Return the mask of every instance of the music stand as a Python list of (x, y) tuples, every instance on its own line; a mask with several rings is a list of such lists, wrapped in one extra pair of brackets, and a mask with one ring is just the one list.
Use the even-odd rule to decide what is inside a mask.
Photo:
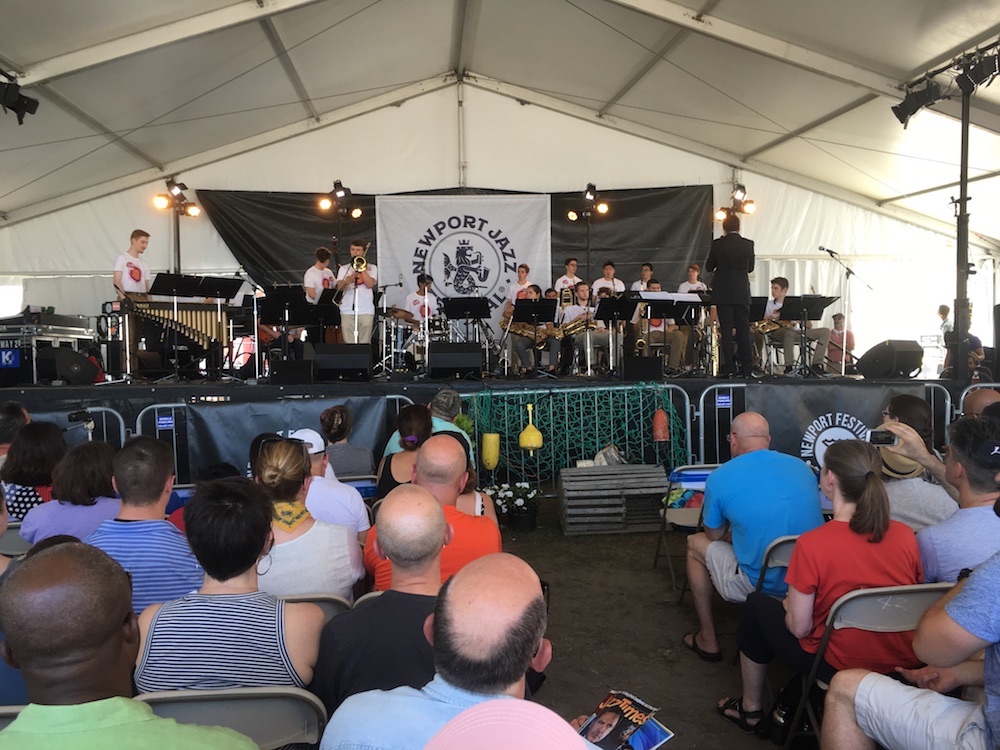
[(289, 327), (309, 325), (316, 317), (315, 306), (309, 303), (302, 288), (298, 286), (292, 287), (273, 287), (266, 290), (266, 296), (258, 302), (258, 309), (262, 323), (279, 327), (281, 331), (282, 353), (282, 359), (287, 360), (288, 356), (288, 346), (287, 335)]
[(631, 320), (639, 300), (623, 296), (599, 299), (593, 320), (604, 321), (610, 333), (609, 338), (609, 371), (613, 373), (616, 369), (615, 352), (617, 345), (617, 323), (623, 320)]
[[(173, 314), (174, 322), (178, 321), (178, 298), (201, 296), (199, 289), (201, 277), (189, 275), (161, 272), (156, 275), (149, 291), (150, 295), (168, 296), (172, 298)], [(171, 329), (173, 344), (173, 381), (179, 381), (179, 352), (178, 329), (174, 325)]]
[(448, 320), (466, 320), (466, 336), (468, 340), (468, 321), (475, 321), (476, 342), (482, 347), (484, 328), (487, 332), (486, 361), (486, 372), (493, 372), (494, 367), (490, 360), (491, 354), (495, 357), (500, 358), (500, 352), (493, 352), (490, 343), (493, 342), (492, 333), (488, 331), (486, 321), (493, 317), (487, 297), (455, 297), (441, 299), (441, 308), (443, 313)]
[[(209, 356), (209, 370), (214, 372), (217, 377), (221, 376), (223, 360), (221, 349), (224, 342), (231, 344), (232, 338), (224, 328), (221, 312), (223, 300), (232, 300), (238, 293), (243, 284), (243, 279), (232, 277), (218, 277), (204, 276), (199, 278), (199, 292), (196, 296), (202, 296), (207, 300), (211, 298), (215, 298), (216, 318), (215, 337), (220, 348), (215, 368)], [(230, 361), (232, 364), (232, 351), (230, 347)]]
[(764, 320), (765, 318), (767, 304), (771, 298), (768, 297), (752, 297), (750, 305), (749, 318), (751, 322)]
[(821, 319), (825, 309), (840, 297), (828, 297), (808, 295), (799, 297), (785, 297), (780, 310), (782, 319), (787, 320), (799, 319), (799, 356), (794, 369), (789, 374), (798, 374), (808, 377), (818, 378), (823, 376), (811, 368), (807, 359), (810, 349), (809, 339), (807, 333), (807, 321)]
[(519, 299), (515, 301), (512, 322), (531, 324), (534, 329), (533, 343), (532, 350), (534, 354), (536, 372), (541, 376), (555, 378), (553, 374), (543, 370), (538, 366), (540, 361), (540, 353), (537, 349), (539, 324), (544, 325), (548, 323), (554, 323), (558, 300), (550, 299), (529, 300), (525, 299)]

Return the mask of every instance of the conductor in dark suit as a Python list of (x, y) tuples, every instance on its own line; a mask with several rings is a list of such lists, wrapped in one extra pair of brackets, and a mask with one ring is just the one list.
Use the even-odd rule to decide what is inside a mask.
[(722, 361), (721, 373), (727, 377), (735, 374), (733, 355), (733, 331), (735, 327), (737, 348), (739, 354), (741, 375), (748, 377), (752, 375), (752, 353), (749, 324), (750, 293), (749, 274), (754, 268), (754, 242), (740, 236), (740, 218), (735, 214), (730, 214), (723, 222), (724, 236), (714, 240), (706, 264), (707, 271), (714, 272), (712, 287), (712, 304), (716, 306), (720, 325)]

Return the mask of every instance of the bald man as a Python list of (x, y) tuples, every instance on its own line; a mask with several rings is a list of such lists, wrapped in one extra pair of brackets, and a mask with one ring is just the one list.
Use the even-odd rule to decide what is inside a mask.
[(423, 634), (423, 623), (433, 611), (441, 582), (441, 550), (452, 539), (452, 530), (438, 501), (426, 489), (405, 483), (391, 491), (382, 502), (378, 515), (380, 535), (370, 541), (378, 558), (391, 561), (391, 586), (382, 596), (331, 620), (323, 630), (314, 679), (309, 691), (320, 697), (330, 715), (351, 695), (374, 689), (387, 690), (405, 685), (415, 688), (423, 687), (434, 675), (433, 651)]
[[(449, 434), (433, 435), (419, 448), (412, 475), (412, 484), (423, 488), (436, 498), (442, 509), (447, 522), (452, 527), (453, 537), (441, 554), (441, 580), (447, 580), (467, 563), (485, 555), (501, 551), (501, 538), (498, 526), (490, 517), (469, 515), (457, 509), (456, 502), (468, 478), (468, 457), (462, 443)], [(375, 590), (388, 590), (390, 586), (393, 565), (391, 560), (377, 554), (374, 542), (378, 537), (378, 523), (369, 532), (364, 553), (365, 568), (375, 579)]]
[(190, 750), (253, 750), (257, 745), (229, 729), (184, 725), (154, 716), (149, 706), (132, 700), (131, 674), (139, 646), (138, 624), (131, 608), (130, 584), (124, 569), (100, 549), (80, 543), (63, 543), (26, 558), (0, 590), (0, 626), (7, 637), (0, 648), (5, 662), (23, 672), (31, 702), (0, 735), (0, 749), (17, 748), (21, 750), (129, 748), (139, 750), (174, 747)]
[[(547, 618), (540, 581), (528, 564), (510, 554), (492, 554), (469, 563), (442, 587), (434, 612), (426, 621), (423, 632), (433, 648), (437, 674), (422, 690), (404, 686), (388, 691), (371, 691), (350, 697), (332, 716), (322, 739), (321, 750), (341, 750), (363, 747), (373, 750), (420, 750), (447, 721), (473, 705), (496, 699), (521, 699), (525, 693), (525, 674), (530, 667), (541, 672), (551, 660), (552, 646), (544, 636)], [(587, 747), (582, 737), (580, 747)]]
[[(712, 600), (715, 589), (727, 601), (742, 603), (756, 587), (767, 547), (778, 536), (801, 534), (822, 524), (817, 478), (811, 469), (798, 458), (770, 450), (769, 424), (763, 416), (754, 412), (746, 412), (733, 419), (728, 437), (732, 459), (711, 473), (706, 484), (703, 514), (703, 532), (687, 537), (687, 572), (699, 622), (699, 630), (684, 636), (683, 644), (705, 661), (720, 661), (722, 657), (712, 614)], [(764, 573), (763, 592), (783, 599), (787, 589), (784, 579), (784, 569), (775, 568)], [(731, 533), (731, 543), (722, 539)]]
[(968, 393), (962, 403), (962, 408), (963, 416), (977, 418), (981, 416), (985, 408), (989, 405), (1000, 401), (1000, 394), (995, 390), (988, 388), (978, 388)]

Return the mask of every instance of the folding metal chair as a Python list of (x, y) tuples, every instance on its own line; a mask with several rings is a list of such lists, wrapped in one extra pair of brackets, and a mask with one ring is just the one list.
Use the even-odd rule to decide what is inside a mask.
[(253, 687), (221, 690), (185, 690), (154, 692), (137, 695), (136, 699), (149, 704), (158, 717), (175, 719), (178, 723), (228, 727), (247, 736), (263, 750), (272, 750), (294, 743), (312, 744), (320, 741), (327, 719), (325, 708), (317, 697), (303, 689), (291, 687)]
[(807, 713), (812, 727), (818, 730), (819, 721), (809, 699), (813, 686), (818, 684), (824, 691), (829, 687), (817, 680), (817, 674), (831, 636), (838, 629), (851, 628), (880, 633), (891, 633), (915, 630), (925, 611), (946, 592), (952, 588), (954, 583), (936, 583), (883, 587), (855, 590), (840, 597), (833, 605), (827, 618), (826, 625), (809, 674), (803, 677), (803, 691), (792, 718), (789, 731), (784, 744), (786, 750), (790, 747), (797, 736), (809, 735), (797, 731), (803, 712)]
[[(661, 554), (667, 558), (673, 590), (677, 590), (675, 571), (671, 557), (666, 549), (667, 531), (674, 525), (700, 529), (702, 508), (670, 508), (665, 505), (661, 512), (661, 520), (657, 545), (654, 557), (653, 567), (657, 566)], [(667, 497), (667, 501), (673, 491), (682, 488), (703, 492), (708, 475), (720, 464), (699, 464), (675, 467), (670, 473)]]
[(326, 616), (327, 622), (336, 616), (350, 610), (352, 605), (347, 599), (338, 595), (330, 594), (314, 594), (312, 595), (292, 595), (279, 597), (284, 601), (294, 603), (299, 603), (306, 602), (315, 604), (321, 608)]
[(762, 589), (766, 572), (771, 568), (785, 568), (789, 566), (791, 557), (798, 535), (780, 536), (771, 542), (766, 549), (755, 591), (759, 593)]
[(14, 706), (0, 706), (0, 732), (4, 729), (16, 719), (20, 712), (24, 707), (24, 705), (18, 705)]
[(354, 604), (354, 608), (357, 608), (362, 605), (370, 602), (380, 596), (384, 592), (380, 590), (376, 590), (365, 594), (357, 599)]

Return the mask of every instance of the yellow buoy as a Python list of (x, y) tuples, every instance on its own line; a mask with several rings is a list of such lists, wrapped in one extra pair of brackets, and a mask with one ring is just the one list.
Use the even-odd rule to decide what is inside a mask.
[(543, 444), (543, 438), (541, 433), (533, 424), (532, 420), (533, 404), (529, 403), (526, 405), (528, 413), (528, 424), (521, 432), (519, 436), (519, 448), (529, 451), (529, 455), (533, 456), (534, 451), (540, 449)]
[(498, 433), (484, 433), (482, 437), (482, 446), (481, 453), (483, 466), (488, 470), (492, 470), (496, 468), (499, 461), (500, 441), (500, 437)]

